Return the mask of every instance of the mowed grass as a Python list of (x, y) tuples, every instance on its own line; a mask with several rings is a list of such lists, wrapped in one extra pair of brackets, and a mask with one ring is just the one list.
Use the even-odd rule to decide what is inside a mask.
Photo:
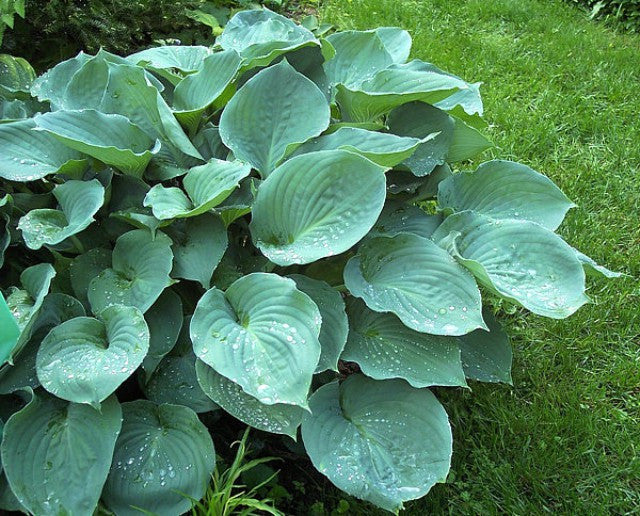
[(565, 321), (548, 320), (520, 311), (505, 316), (514, 349), (514, 387), (473, 384), (473, 392), (443, 388), (438, 393), (449, 413), (454, 430), (454, 456), (450, 483), (436, 486), (425, 499), (408, 505), (407, 514), (568, 514), (575, 515), (640, 514), (640, 288), (636, 279), (640, 276), (640, 36), (618, 34), (606, 26), (588, 21), (584, 13), (557, 0), (323, 0), (320, 17), (342, 29), (393, 25), (409, 29), (415, 42), (412, 57), (429, 61), (470, 81), (484, 81), (485, 114), (496, 149), (484, 155), (480, 161), (496, 156), (521, 161), (550, 176), (579, 207), (571, 212), (559, 232), (573, 245), (613, 269), (631, 275), (619, 280), (589, 280), (589, 293), (594, 302)]

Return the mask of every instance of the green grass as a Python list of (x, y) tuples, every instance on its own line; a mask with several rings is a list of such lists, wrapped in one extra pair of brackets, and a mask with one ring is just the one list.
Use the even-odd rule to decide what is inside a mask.
[(572, 244), (609, 267), (630, 274), (632, 278), (590, 281), (590, 294), (594, 301), (566, 321), (547, 320), (518, 311), (507, 318), (514, 348), (514, 386), (473, 385), (473, 393), (447, 389), (438, 391), (450, 414), (454, 432), (454, 455), (451, 482), (435, 487), (426, 499), (409, 505), (406, 514), (569, 514), (573, 515), (640, 514), (640, 289), (636, 279), (640, 274), (640, 35), (623, 35), (588, 20), (583, 12), (556, 0), (324, 0), (319, 11), (323, 19), (343, 29), (396, 25), (410, 30), (414, 40), (413, 57), (429, 61), (470, 81), (483, 81), (486, 116), (496, 148), (482, 159), (498, 156), (521, 161), (548, 175), (580, 206), (569, 214), (560, 232)]

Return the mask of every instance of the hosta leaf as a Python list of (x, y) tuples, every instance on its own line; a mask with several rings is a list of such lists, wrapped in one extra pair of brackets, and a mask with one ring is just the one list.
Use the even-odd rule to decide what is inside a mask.
[(39, 209), (30, 211), (20, 219), (18, 226), (22, 233), (26, 245), (31, 249), (39, 249), (44, 245), (55, 245), (87, 228), (94, 220), (94, 216), (104, 203), (105, 189), (97, 179), (89, 181), (70, 180), (53, 188), (53, 194), (57, 199), (60, 209)]
[(30, 97), (29, 91), (32, 83), (36, 76), (35, 72), (31, 66), (25, 59), (4, 54), (0, 54), (0, 96), (9, 100), (18, 99), (26, 99)]
[(173, 99), (173, 107), (176, 117), (181, 121), (191, 127), (196, 129), (203, 111), (215, 103), (221, 97), (236, 75), (239, 69), (241, 61), (240, 56), (233, 50), (217, 52), (206, 57), (203, 61), (201, 69), (196, 73), (188, 76), (181, 81), (175, 89)]
[(455, 123), (452, 117), (442, 110), (427, 104), (419, 102), (414, 102), (397, 107), (389, 115), (387, 121), (390, 131), (395, 134), (407, 137), (424, 138), (431, 134), (438, 133), (434, 138), (421, 144), (412, 156), (408, 157), (404, 164), (411, 170), (414, 175), (421, 177), (430, 174), (436, 166), (445, 162), (454, 138)]
[(113, 251), (111, 268), (105, 269), (89, 283), (88, 298), (94, 313), (112, 304), (122, 304), (139, 308), (144, 313), (156, 301), (162, 292), (171, 282), (169, 275), (172, 268), (173, 256), (171, 250), (171, 241), (166, 235), (159, 233), (154, 238), (147, 230), (134, 230), (124, 234), (117, 240)]
[(88, 297), (88, 293), (90, 282), (104, 270), (111, 266), (111, 251), (103, 248), (94, 248), (76, 257), (70, 265), (69, 269), (72, 288), (75, 295), (82, 303), (86, 308), (90, 308)]
[(295, 263), (309, 263), (322, 258), (344, 252), (364, 237), (375, 222), (383, 207), (385, 196), (385, 179), (382, 168), (362, 157), (343, 150), (332, 150), (301, 155), (289, 160), (279, 167), (260, 186), (253, 209), (250, 229), (255, 244), (271, 261), (280, 265), (289, 265)]
[(211, 124), (207, 124), (193, 137), (193, 143), (206, 161), (213, 159), (211, 158), (223, 159), (227, 157), (229, 153), (229, 149), (224, 146), (219, 134), (219, 128)]
[(199, 384), (206, 394), (217, 404), (230, 414), (245, 423), (260, 430), (268, 432), (287, 435), (296, 440), (297, 428), (301, 423), (304, 409), (296, 405), (278, 404), (265, 405), (245, 392), (241, 386), (224, 377), (199, 359), (196, 364), (196, 371)]
[(352, 495), (369, 501), (382, 508), (395, 512), (402, 508), (403, 502), (421, 497), (429, 491), (434, 484), (444, 481), (449, 469), (452, 450), (452, 437), (446, 411), (428, 389), (415, 389), (402, 380), (376, 381), (360, 375), (349, 376), (340, 386), (335, 382), (325, 385), (316, 391), (310, 399), (311, 414), (305, 414), (302, 425), (302, 435), (305, 447), (315, 467), (341, 489)]
[[(448, 112), (455, 117), (462, 120), (471, 127), (477, 129), (481, 129), (487, 126), (487, 123), (481, 118), (483, 113), (483, 105), (479, 88), (482, 83), (469, 83), (468, 88), (463, 89), (440, 101), (435, 104), (436, 107)], [(456, 76), (443, 71), (434, 66), (429, 64), (428, 66), (435, 70), (453, 77), (460, 78)]]
[(0, 147), (3, 151), (0, 155), (0, 177), (12, 181), (26, 182), (41, 179), (50, 174), (58, 173), (73, 174), (83, 171), (86, 167), (86, 163), (80, 153), (69, 148), (49, 134), (34, 131), (36, 123), (31, 119), (0, 124)]
[(251, 170), (250, 166), (237, 161), (232, 162), (214, 159), (206, 164), (190, 169), (182, 181), (187, 195), (179, 188), (156, 185), (148, 192), (144, 200), (144, 206), (152, 208), (154, 216), (160, 220), (166, 220), (176, 218), (192, 217), (207, 212), (225, 200), (237, 187), (241, 179), (249, 175)]
[(20, 330), (20, 335), (14, 349), (10, 351), (9, 361), (21, 350), (31, 337), (36, 319), (45, 298), (49, 291), (53, 279), (56, 275), (55, 269), (49, 263), (41, 263), (25, 269), (21, 274), (20, 278), (23, 289), (14, 289), (5, 300)]
[(336, 132), (313, 139), (300, 146), (293, 154), (297, 155), (322, 150), (344, 149), (359, 154), (384, 167), (392, 167), (402, 162), (414, 153), (424, 141), (435, 138), (435, 134), (429, 135), (424, 139), (400, 137), (393, 134), (377, 132), (359, 128), (341, 127)]
[(459, 338), (459, 342), (465, 374), (468, 378), (485, 382), (502, 382), (511, 384), (512, 349), (508, 336), (500, 324), (490, 312), (485, 309), (483, 316), (488, 325), (490, 332), (480, 329)]
[(33, 326), (33, 334), (14, 362), (13, 366), (7, 365), (0, 370), (0, 394), (5, 394), (29, 387), (35, 388), (40, 384), (36, 372), (36, 355), (42, 341), (51, 329), (72, 318), (85, 316), (85, 311), (80, 302), (73, 297), (60, 293), (51, 293), (46, 296)]
[(220, 262), (228, 244), (227, 230), (221, 218), (211, 214), (205, 214), (186, 220), (181, 224), (175, 223), (168, 229), (173, 242), (172, 248), (174, 256), (173, 277), (197, 281), (206, 289), (210, 288), (211, 278), (214, 271)]
[(379, 218), (370, 232), (368, 236), (394, 236), (400, 233), (411, 233), (426, 238), (430, 238), (436, 229), (444, 219), (441, 214), (435, 215), (430, 215), (417, 206), (388, 200)]
[(115, 444), (122, 422), (122, 410), (116, 398), (112, 397), (105, 401), (100, 412), (88, 406), (65, 402), (45, 393), (33, 393), (33, 398), (27, 406), (12, 416), (6, 424), (2, 446), (2, 460), (11, 489), (21, 504), (32, 514), (46, 515), (63, 514), (92, 515), (98, 503), (110, 466)]
[(4, 298), (0, 292), (0, 363), (4, 364), (8, 360), (18, 341), (20, 334), (20, 329), (17, 323), (5, 301)]
[(179, 83), (182, 77), (175, 72), (189, 73), (196, 72), (202, 68), (204, 59), (212, 52), (207, 47), (199, 46), (166, 45), (151, 48), (129, 55), (126, 59), (132, 64), (139, 65), (156, 72), (167, 79), (174, 84)]
[(294, 280), (298, 289), (309, 296), (317, 305), (321, 315), (322, 322), (319, 340), (321, 347), (320, 359), (316, 369), (317, 373), (327, 370), (338, 371), (338, 360), (346, 343), (348, 331), (348, 322), (344, 302), (340, 293), (325, 282), (297, 274), (288, 276)]
[(352, 299), (348, 306), (350, 324), (348, 341), (341, 359), (356, 362), (367, 376), (378, 380), (394, 378), (401, 378), (418, 388), (436, 385), (455, 386), (466, 386), (460, 348), (456, 338), (419, 333), (406, 327), (395, 315), (387, 313), (379, 313), (369, 310), (361, 300)]
[(112, 467), (103, 492), (103, 500), (108, 508), (120, 516), (136, 516), (140, 514), (139, 508), (150, 513), (173, 515), (181, 514), (189, 510), (192, 504), (190, 498), (198, 500), (204, 495), (215, 465), (215, 453), (213, 443), (207, 429), (198, 419), (197, 414), (187, 407), (169, 404), (157, 405), (145, 399), (122, 404), (124, 418), (121, 432), (116, 444)]
[(472, 159), (489, 148), (493, 147), (492, 142), (487, 138), (477, 129), (469, 125), (458, 118), (454, 118), (455, 126), (453, 137), (446, 160), (450, 163)]
[(55, 66), (36, 79), (31, 86), (31, 94), (36, 97), (41, 101), (49, 101), (51, 105), (52, 110), (57, 110), (62, 108), (64, 102), (66, 90), (74, 74), (88, 61), (94, 57), (81, 51), (74, 57), (59, 63)]
[(212, 411), (217, 407), (205, 393), (198, 382), (196, 375), (196, 358), (190, 346), (183, 353), (166, 355), (159, 364), (148, 381), (142, 388), (147, 398), (158, 404), (167, 403), (186, 406), (199, 413)]
[(200, 299), (193, 316), (190, 333), (196, 355), (204, 362), (232, 381), (239, 384), (245, 392), (266, 404), (280, 403), (305, 406), (312, 375), (318, 363), (321, 348), (318, 339), (321, 322), (320, 312), (315, 304), (307, 295), (296, 289), (294, 281), (273, 274), (263, 273), (251, 273), (235, 281), (224, 293), (217, 289), (211, 289)]
[(561, 223), (569, 209), (575, 206), (550, 179), (525, 165), (509, 161), (495, 160), (481, 164), (475, 171), (455, 174), (439, 184), (438, 203), (442, 210), (456, 212), (471, 210), (498, 219), (520, 219), (535, 222), (551, 230), (555, 230)]
[(433, 104), (446, 98), (458, 91), (466, 89), (470, 86), (460, 79), (445, 73), (430, 65), (416, 60), (405, 64), (396, 64), (379, 71), (371, 78), (356, 87), (350, 87), (343, 85), (338, 85), (336, 99), (342, 111), (343, 117), (348, 116), (351, 120), (364, 122), (374, 120), (398, 106), (414, 101), (419, 101)]
[(147, 312), (145, 318), (150, 332), (149, 350), (142, 363), (142, 367), (145, 372), (147, 381), (162, 359), (166, 355), (173, 349), (183, 328), (183, 308), (181, 298), (170, 289), (166, 289)]
[(37, 125), (36, 129), (52, 135), (69, 147), (90, 156), (116, 168), (126, 174), (141, 177), (150, 160), (158, 151), (160, 147), (160, 141), (154, 142), (145, 132), (122, 115), (114, 114), (105, 114), (98, 111), (88, 109), (75, 111), (58, 111), (36, 116), (34, 120)]
[(287, 61), (285, 61), (261, 71), (240, 88), (225, 108), (220, 120), (220, 135), (225, 145), (233, 151), (236, 158), (251, 164), (255, 168), (259, 170), (263, 177), (268, 176), (278, 163), (283, 158), (288, 147), (305, 141), (318, 135), (328, 127), (330, 114), (328, 102), (323, 94), (313, 82), (295, 70)]
[(411, 50), (412, 40), (410, 34), (405, 30), (395, 27), (380, 27), (374, 31), (382, 41), (387, 51), (391, 56), (394, 63), (401, 64), (406, 62), (409, 56)]
[(620, 277), (624, 275), (621, 273), (612, 271), (603, 266), (600, 265), (591, 258), (577, 250), (574, 250), (578, 259), (582, 264), (584, 268), (587, 275), (600, 275), (610, 279)]
[(137, 308), (118, 305), (109, 307), (98, 313), (98, 318), (78, 317), (65, 322), (53, 329), (43, 340), (37, 355), (36, 366), (38, 377), (44, 388), (58, 397), (72, 402), (90, 404), (96, 407), (116, 390), (140, 365), (149, 348), (149, 331), (143, 316)]
[(463, 335), (477, 328), (485, 327), (481, 314), (481, 302), (480, 293), (473, 277), (450, 256), (430, 240), (411, 234), (403, 233), (392, 237), (380, 237), (369, 239), (359, 247), (357, 255), (350, 259), (344, 270), (345, 285), (354, 296), (362, 298), (369, 308), (377, 312), (391, 312), (397, 315), (406, 326), (420, 332), (442, 335)]
[(388, 53), (384, 44), (376, 31), (344, 31), (331, 34), (326, 39), (334, 48), (336, 52), (335, 56), (324, 63), (324, 68), (330, 83), (334, 85), (340, 83), (350, 87), (358, 87), (366, 80), (371, 78), (375, 73), (390, 66), (393, 62), (392, 56)]
[(315, 37), (312, 32), (297, 24), (292, 20), (266, 9), (240, 11), (229, 20), (217, 42), (223, 49), (232, 49), (238, 52), (245, 62), (245, 68), (267, 65), (279, 56), (291, 51), (307, 46), (320, 46), (320, 42)]
[(433, 240), (448, 250), (467, 268), (475, 275), (479, 282), (502, 297), (519, 304), (537, 314), (553, 318), (566, 318), (589, 300), (585, 293), (585, 276), (582, 266), (573, 249), (553, 232), (533, 222), (520, 220), (495, 220), (471, 211), (466, 211), (449, 216), (433, 235)]
[(222, 203), (214, 209), (214, 212), (219, 215), (227, 228), (235, 220), (251, 212), (252, 207), (255, 200), (255, 196), (260, 183), (260, 179), (249, 177), (240, 183), (240, 186)]

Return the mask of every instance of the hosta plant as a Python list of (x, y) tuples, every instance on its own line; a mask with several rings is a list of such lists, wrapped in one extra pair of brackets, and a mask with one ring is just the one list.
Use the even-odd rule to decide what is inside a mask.
[(25, 61), (4, 55), (0, 87), (3, 122), (0, 126), (0, 245), (3, 289), (0, 388), (2, 395), (2, 506), (38, 514), (92, 514), (99, 503), (117, 514), (180, 514), (204, 494), (216, 461), (212, 437), (232, 417), (265, 432), (301, 439), (313, 465), (343, 491), (393, 512), (446, 478), (452, 453), (452, 435), (445, 410), (429, 388), (435, 386), (467, 387), (467, 381), (510, 382), (511, 352), (508, 339), (490, 307), (496, 298), (547, 317), (565, 318), (586, 302), (585, 271), (610, 274), (554, 233), (573, 204), (549, 179), (525, 165), (496, 159), (471, 170), (464, 163), (489, 147), (478, 86), (419, 60), (408, 61), (411, 38), (398, 28), (340, 32), (322, 37), (267, 9), (237, 13), (212, 47), (164, 46), (121, 57), (102, 51), (64, 61), (37, 78)]

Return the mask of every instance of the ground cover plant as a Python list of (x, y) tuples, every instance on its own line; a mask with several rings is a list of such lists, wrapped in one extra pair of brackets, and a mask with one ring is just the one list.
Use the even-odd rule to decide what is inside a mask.
[(398, 28), (340, 32), (322, 37), (268, 10), (239, 12), (228, 24), (213, 48), (164, 46), (121, 57), (103, 51), (75, 56), (36, 78), (26, 61), (5, 56), (2, 83), (4, 123), (0, 125), (3, 235), (3, 367), (0, 373), (4, 428), (1, 448), (4, 508), (22, 507), (37, 514), (68, 512), (91, 515), (99, 501), (116, 514), (180, 514), (203, 496), (216, 460), (211, 434), (226, 418), (207, 419), (209, 412), (226, 413), (259, 430), (301, 440), (314, 466), (343, 491), (393, 512), (446, 479), (451, 464), (452, 436), (447, 414), (429, 386), (467, 387), (467, 380), (511, 382), (511, 347), (489, 301), (500, 300), (553, 319), (566, 318), (587, 302), (584, 272), (614, 276), (568, 244), (555, 231), (573, 204), (548, 178), (521, 163), (492, 159), (469, 171), (463, 163), (488, 148), (479, 87), (421, 60), (408, 61), (412, 38)]

